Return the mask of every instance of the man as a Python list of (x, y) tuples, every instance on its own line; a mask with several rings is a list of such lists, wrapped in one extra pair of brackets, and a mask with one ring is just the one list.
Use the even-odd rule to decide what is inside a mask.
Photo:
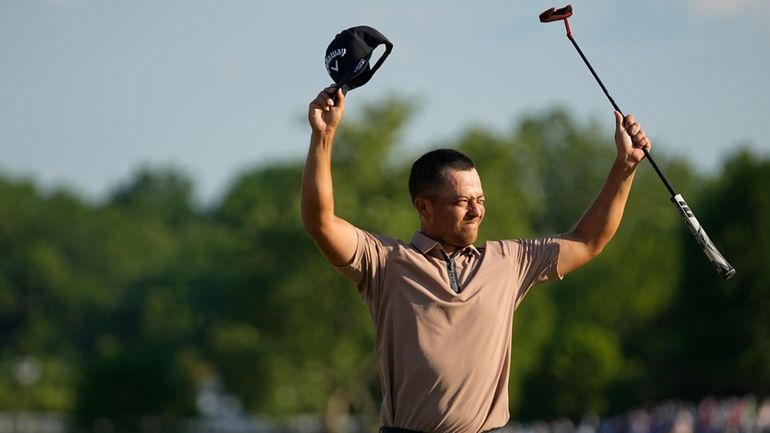
[(355, 283), (371, 314), (375, 327), (376, 353), (383, 397), (381, 411), (382, 433), (408, 432), (477, 433), (503, 427), (509, 419), (507, 394), (513, 312), (532, 285), (563, 277), (599, 254), (618, 229), (636, 169), (650, 143), (633, 117), (615, 113), (617, 156), (601, 191), (571, 232), (543, 239), (491, 241), (474, 246), (485, 211), (485, 198), (481, 182), (472, 160), (458, 152), (446, 149), (426, 153), (413, 164), (408, 186), (420, 220), (420, 229), (408, 243), (362, 231), (335, 214), (331, 167), (333, 139), (344, 113), (345, 96), (333, 86), (323, 89), (310, 104), (308, 117), (312, 132), (302, 187), (302, 214), (304, 226), (328, 261)]

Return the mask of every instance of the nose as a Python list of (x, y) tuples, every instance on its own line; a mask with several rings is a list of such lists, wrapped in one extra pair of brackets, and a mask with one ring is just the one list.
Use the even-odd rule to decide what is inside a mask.
[(468, 212), (468, 216), (471, 218), (475, 218), (481, 216), (483, 205), (479, 202), (476, 200), (471, 200), (469, 201)]

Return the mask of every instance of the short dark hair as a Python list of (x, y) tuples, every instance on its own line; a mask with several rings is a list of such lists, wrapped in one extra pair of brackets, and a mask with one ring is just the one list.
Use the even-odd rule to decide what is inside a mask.
[(444, 181), (444, 170), (451, 169), (466, 171), (475, 168), (475, 165), (471, 159), (465, 155), (455, 150), (449, 149), (438, 149), (426, 153), (414, 162), (411, 169), (408, 182), (409, 190), (413, 204), (418, 196), (425, 196), (432, 193), (442, 185)]

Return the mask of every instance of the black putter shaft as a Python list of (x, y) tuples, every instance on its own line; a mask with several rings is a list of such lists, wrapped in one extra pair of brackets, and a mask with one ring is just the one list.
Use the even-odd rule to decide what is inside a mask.
[[(571, 32), (568, 27), (567, 37), (572, 43), (606, 96), (616, 111), (625, 117), (623, 112), (614, 100), (588, 60), (573, 37)], [(647, 148), (642, 148), (646, 158), (650, 163), (669, 192), (673, 197), (677, 194), (649, 152)], [(565, 23), (567, 22), (565, 18)]]
[[(670, 200), (676, 208), (698, 243), (709, 260), (723, 279), (727, 280), (735, 274), (735, 270), (718, 250), (706, 233), (682, 196), (676, 192), (646, 148), (642, 148), (644, 154), (671, 195)], [(572, 14), (572, 8), (570, 4), (565, 7), (558, 9), (552, 8), (541, 13), (539, 17), (541, 22), (564, 21), (566, 30), (567, 36), (577, 51), (615, 110), (625, 117), (623, 112), (614, 100), (573, 37), (568, 19)]]

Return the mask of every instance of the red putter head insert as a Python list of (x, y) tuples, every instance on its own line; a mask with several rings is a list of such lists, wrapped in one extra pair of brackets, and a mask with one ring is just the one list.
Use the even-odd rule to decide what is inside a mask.
[(554, 8), (550, 8), (539, 15), (540, 22), (545, 23), (557, 21), (564, 21), (566, 31), (569, 38), (572, 39), (572, 35), (568, 19), (572, 14), (572, 7), (569, 3), (567, 6), (558, 9)]
[(549, 22), (558, 21), (566, 19), (572, 15), (572, 5), (568, 5), (564, 7), (559, 9), (551, 8), (545, 11), (539, 15), (540, 22), (544, 23)]

